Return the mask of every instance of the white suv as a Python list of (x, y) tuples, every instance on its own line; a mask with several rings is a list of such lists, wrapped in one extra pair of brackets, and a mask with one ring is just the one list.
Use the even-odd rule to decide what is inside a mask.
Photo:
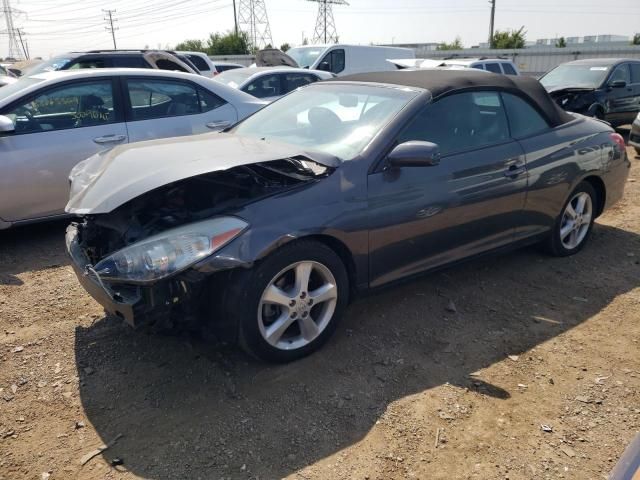
[(511, 75), (521, 75), (515, 64), (511, 60), (499, 58), (488, 58), (482, 57), (480, 58), (453, 58), (444, 60), (443, 65), (450, 66), (458, 66), (468, 68), (474, 68), (500, 74)]

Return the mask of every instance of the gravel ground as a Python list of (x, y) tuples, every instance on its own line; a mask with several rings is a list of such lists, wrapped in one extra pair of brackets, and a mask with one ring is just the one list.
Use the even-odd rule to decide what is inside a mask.
[[(273, 366), (256, 363), (234, 348), (214, 346), (192, 338), (156, 336), (135, 332), (102, 314), (102, 310), (79, 286), (63, 250), (64, 223), (50, 223), (0, 233), (0, 479), (304, 479), (604, 479), (640, 426), (640, 159), (635, 158), (624, 201), (599, 219), (588, 247), (576, 257), (553, 259), (532, 248), (478, 260), (383, 291), (352, 304), (334, 338), (317, 354), (291, 365)], [(81, 458), (104, 444), (111, 447), (81, 466)]]

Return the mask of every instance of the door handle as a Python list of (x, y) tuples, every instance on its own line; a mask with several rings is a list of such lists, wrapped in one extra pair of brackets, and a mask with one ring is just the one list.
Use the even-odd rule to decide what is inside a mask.
[(526, 165), (522, 160), (515, 158), (506, 162), (507, 169), (503, 172), (505, 177), (516, 177), (526, 172)]
[(230, 126), (232, 122), (228, 121), (216, 121), (212, 122), (206, 123), (206, 128), (221, 130), (226, 128)]
[(109, 135), (105, 136), (99, 137), (93, 139), (94, 142), (98, 144), (104, 144), (115, 143), (120, 142), (126, 139), (126, 135)]

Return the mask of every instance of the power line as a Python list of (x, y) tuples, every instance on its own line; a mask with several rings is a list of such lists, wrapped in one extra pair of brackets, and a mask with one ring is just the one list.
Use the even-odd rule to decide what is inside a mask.
[(113, 13), (115, 13), (115, 9), (111, 10), (112, 9), (103, 9), (103, 11), (106, 15), (103, 19), (109, 23), (105, 28), (107, 31), (111, 33), (113, 44), (114, 49), (117, 49), (115, 35), (115, 31), (117, 27), (114, 28), (113, 22), (118, 20), (113, 18)]
[(350, 5), (344, 0), (309, 0), (319, 4), (317, 19), (312, 42), (315, 43), (337, 43), (339, 38), (337, 32), (332, 7), (334, 5)]

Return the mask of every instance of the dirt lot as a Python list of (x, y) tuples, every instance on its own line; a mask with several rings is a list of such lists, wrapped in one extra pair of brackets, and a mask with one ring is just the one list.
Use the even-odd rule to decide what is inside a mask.
[[(535, 479), (540, 478), (591, 479), (604, 478), (640, 427), (640, 159), (635, 159), (624, 201), (598, 220), (591, 243), (579, 256), (554, 260), (533, 248), (473, 262), (399, 286), (353, 303), (333, 340), (314, 356), (288, 366), (269, 366), (252, 361), (233, 348), (208, 345), (196, 339), (154, 336), (134, 332), (102, 314), (101, 308), (80, 288), (63, 251), (64, 224), (49, 224), (0, 233), (0, 479), (276, 479)], [(117, 439), (109, 449), (81, 467), (80, 460), (88, 452)], [(458, 312), (449, 312), (451, 300)]]

